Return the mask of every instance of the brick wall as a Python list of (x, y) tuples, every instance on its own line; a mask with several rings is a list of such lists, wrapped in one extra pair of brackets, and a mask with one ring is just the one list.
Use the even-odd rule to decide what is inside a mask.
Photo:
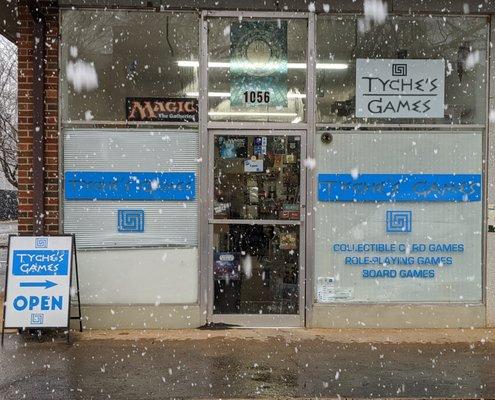
[[(17, 41), (19, 58), (18, 83), (19, 149), (18, 153), (19, 157), (19, 232), (25, 234), (33, 233), (33, 193), (32, 164), (33, 126), (33, 95), (32, 91), (33, 77), (33, 21), (25, 1), (20, 0), (18, 9), (19, 17), (19, 24)], [(58, 10), (54, 8), (45, 8), (44, 12), (46, 16), (45, 67), (44, 95), (45, 103), (44, 123), (45, 135), (45, 146), (44, 150), (45, 164), (44, 178), (45, 182), (45, 233), (50, 234), (59, 233), (59, 187), (58, 164), (58, 140), (59, 136), (58, 123), (58, 79), (59, 75), (58, 54), (59, 29), (58, 22)]]

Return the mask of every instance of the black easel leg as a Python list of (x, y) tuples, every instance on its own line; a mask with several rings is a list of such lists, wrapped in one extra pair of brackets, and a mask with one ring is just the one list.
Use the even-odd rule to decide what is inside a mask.
[(76, 244), (76, 239), (74, 234), (73, 237), (73, 249), (75, 264), (75, 272), (76, 276), (77, 294), (78, 310), (79, 324), (79, 331), (81, 332), (83, 331), (82, 322), (82, 313), (81, 309), (80, 292), (79, 280), (78, 267), (77, 253)]

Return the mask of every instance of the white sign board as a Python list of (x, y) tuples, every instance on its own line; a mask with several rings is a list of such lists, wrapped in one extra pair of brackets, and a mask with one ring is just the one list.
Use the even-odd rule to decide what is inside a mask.
[(72, 262), (73, 236), (28, 237), (12, 236), (9, 239), (8, 269), (7, 274), (4, 324), (5, 328), (48, 328), (67, 327), (69, 319), (70, 293)]
[(445, 60), (417, 60), (395, 59), (356, 59), (356, 116), (371, 118), (444, 118)]

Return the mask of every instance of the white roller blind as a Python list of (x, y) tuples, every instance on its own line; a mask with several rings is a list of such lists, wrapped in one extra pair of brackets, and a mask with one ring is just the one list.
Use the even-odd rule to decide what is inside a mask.
[[(324, 291), (328, 297), (323, 302), (480, 302), (482, 297), (482, 200), (446, 201), (427, 201), (416, 198), (410, 201), (320, 201), (317, 197), (315, 213), (315, 263), (316, 283), (315, 292)], [(336, 132), (331, 143), (322, 143), (318, 134), (316, 142), (316, 175), (328, 173), (347, 174), (357, 178), (363, 174), (379, 175), (384, 174), (439, 174), (458, 175), (465, 174), (482, 176), (482, 146), (483, 136), (481, 132), (430, 132), (384, 131), (380, 132)], [(387, 220), (389, 212), (398, 213), (404, 221), (400, 230), (391, 229)], [(393, 245), (397, 250), (358, 250), (363, 243)], [(451, 186), (442, 184), (439, 176), (430, 190), (442, 196), (452, 190)], [(423, 276), (412, 277), (409, 273), (427, 271)], [(373, 277), (376, 271), (387, 271), (388, 275)], [(416, 190), (424, 192), (426, 185)], [(324, 289), (320, 283), (327, 283)]]
[[(197, 247), (198, 215), (196, 186), (196, 196), (193, 200), (179, 201), (149, 200), (140, 201), (132, 200), (112, 201), (102, 200), (66, 200), (64, 195), (64, 232), (75, 233), (79, 248), (152, 246)], [(189, 172), (195, 174), (197, 187), (198, 159), (198, 133), (189, 131), (142, 130), (138, 129), (119, 130), (101, 129), (96, 130), (84, 129), (64, 131), (64, 172), (147, 172), (152, 173), (175, 172)], [(137, 231), (119, 232), (118, 210), (138, 210), (144, 212), (144, 226), (141, 232)]]

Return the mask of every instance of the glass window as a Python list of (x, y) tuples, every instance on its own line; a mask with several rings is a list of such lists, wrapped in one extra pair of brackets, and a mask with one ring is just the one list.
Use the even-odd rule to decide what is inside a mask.
[(376, 122), (474, 124), (484, 124), (486, 111), (486, 71), (488, 26), (485, 18), (462, 17), (389, 17), (384, 24), (371, 26), (369, 31), (360, 32), (360, 17), (331, 17), (319, 16), (317, 22), (317, 121), (321, 123), (356, 123), (364, 120), (355, 117), (356, 85), (356, 59), (398, 59), (445, 60), (445, 109), (443, 118), (385, 119), (368, 118), (367, 122)]
[(197, 201), (198, 149), (198, 133), (189, 131), (122, 129), (79, 129), (64, 131), (64, 232), (77, 234), (78, 247), (83, 248), (158, 246), (181, 248), (192, 248), (198, 246), (198, 205)]
[[(342, 132), (319, 132), (316, 139), (316, 161), (317, 191), (315, 213), (315, 300), (320, 303), (347, 302), (465, 302), (477, 303), (482, 300), (482, 154), (483, 133), (479, 132), (432, 132), (390, 131), (359, 133)], [(328, 140), (328, 135), (332, 135), (334, 140)]]
[(126, 99), (130, 97), (149, 97), (156, 98), (185, 97), (198, 98), (198, 69), (196, 63), (191, 67), (191, 60), (198, 60), (198, 15), (191, 13), (169, 13), (114, 11), (78, 11), (64, 11), (62, 15), (61, 74), (62, 106), (63, 121), (93, 120), (98, 121), (121, 121), (126, 119)]
[(208, 22), (208, 85), (209, 119), (213, 121), (262, 121), (293, 123), (304, 121), (305, 117), (306, 91), (306, 75), (307, 21), (303, 19), (283, 20), (279, 19), (263, 20), (224, 18), (211, 18)]
[(299, 226), (276, 226), (240, 224), (236, 225), (214, 225), (214, 313), (219, 314), (297, 314), (299, 307)]
[(243, 136), (224, 135), (215, 137), (214, 194), (214, 218), (237, 219), (277, 219), (300, 220), (300, 148), (301, 140), (300, 136)]

